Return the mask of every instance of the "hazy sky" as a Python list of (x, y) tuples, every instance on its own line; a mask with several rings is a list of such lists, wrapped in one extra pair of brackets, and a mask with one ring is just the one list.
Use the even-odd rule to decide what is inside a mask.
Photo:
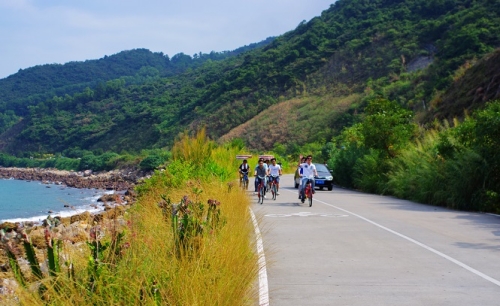
[(303, 20), (309, 20), (328, 8), (335, 0), (249, 0), (245, 1), (227, 0), (162, 0), (0, 0), (0, 79), (15, 73), (20, 69), (42, 64), (96, 59), (130, 49), (145, 48), (155, 52), (162, 52), (171, 56), (180, 52), (192, 55), (199, 52), (203, 52), (232, 50), (251, 43), (260, 41), (270, 36), (277, 36), (295, 28)]

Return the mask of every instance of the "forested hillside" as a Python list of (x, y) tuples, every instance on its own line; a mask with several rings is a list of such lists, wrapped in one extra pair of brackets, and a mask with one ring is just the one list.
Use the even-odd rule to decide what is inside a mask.
[(137, 49), (125, 51), (96, 60), (88, 60), (84, 62), (72, 62), (64, 64), (49, 64), (41, 65), (22, 70), (6, 78), (0, 80), (0, 133), (14, 124), (21, 117), (28, 115), (28, 107), (51, 99), (55, 96), (73, 95), (89, 88), (95, 90), (106, 86), (107, 81), (119, 79), (129, 85), (134, 84), (142, 84), (166, 77), (174, 76), (184, 72), (188, 69), (193, 69), (208, 61), (219, 61), (270, 43), (274, 38), (270, 37), (263, 41), (245, 46), (232, 51), (212, 52), (208, 54), (200, 53), (192, 56), (180, 53), (170, 57), (160, 52), (155, 53), (145, 49)]
[[(339, 0), (319, 16), (307, 22), (300, 23), (297, 28), (275, 39), (269, 44), (220, 61), (209, 60), (175, 75), (160, 74), (141, 83), (128, 82), (123, 78), (114, 79), (71, 95), (63, 95), (32, 104), (20, 121), (0, 138), (0, 147), (5, 151), (13, 153), (34, 151), (43, 152), (57, 152), (69, 148), (96, 149), (118, 151), (135, 151), (147, 148), (169, 146), (180, 131), (205, 126), (211, 137), (217, 138), (246, 122), (271, 106), (294, 98), (331, 99), (330, 103), (323, 104), (330, 110), (341, 98), (356, 94), (356, 100), (350, 101), (349, 107), (339, 107), (337, 115), (320, 119), (325, 132), (291, 141), (327, 141), (340, 132), (341, 127), (356, 122), (355, 114), (362, 111), (368, 100), (382, 96), (416, 112), (423, 112), (439, 103), (436, 99), (446, 91), (466, 64), (491, 52), (500, 45), (500, 1), (494, 0), (469, 1), (465, 0), (370, 1), (364, 0)], [(256, 140), (247, 139), (248, 144)]]

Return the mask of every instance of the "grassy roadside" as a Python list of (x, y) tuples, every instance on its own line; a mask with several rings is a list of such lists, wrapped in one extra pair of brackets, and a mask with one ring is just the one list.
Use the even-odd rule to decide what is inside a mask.
[[(127, 211), (123, 220), (118, 220), (121, 226), (113, 227), (96, 224), (90, 229), (92, 238), (86, 245), (72, 246), (63, 240), (58, 252), (49, 251), (45, 254), (58, 254), (60, 265), (49, 265), (48, 271), (42, 270), (41, 277), (27, 271), (22, 271), (28, 284), (24, 289), (21, 285), (16, 293), (21, 305), (241, 305), (255, 304), (254, 283), (258, 273), (257, 258), (253, 244), (249, 238), (253, 232), (249, 211), (250, 200), (234, 183), (238, 161), (234, 158), (240, 149), (228, 146), (218, 146), (206, 138), (203, 130), (194, 137), (186, 135), (179, 140), (172, 150), (174, 158), (164, 171), (159, 171), (137, 189), (139, 196), (137, 203)], [(53, 240), (53, 246), (57, 245), (57, 241)]]

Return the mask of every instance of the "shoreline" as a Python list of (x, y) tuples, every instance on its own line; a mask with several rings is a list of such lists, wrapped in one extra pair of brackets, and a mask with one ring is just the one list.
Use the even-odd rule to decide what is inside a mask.
[(131, 189), (150, 173), (134, 170), (114, 170), (107, 172), (93, 172), (89, 170), (77, 172), (73, 171), (60, 170), (51, 168), (27, 168), (5, 167), (0, 167), (0, 179), (14, 179), (28, 181), (39, 181), (46, 184), (51, 184), (64, 185), (70, 187), (82, 189), (89, 189), (93, 188), (97, 189), (121, 191)]
[[(45, 233), (46, 228), (53, 228), (52, 233), (61, 239), (69, 247), (77, 248), (91, 239), (92, 229), (100, 228), (109, 234), (108, 230), (119, 228), (126, 228), (126, 223), (123, 217), (127, 209), (136, 202), (135, 186), (151, 174), (140, 171), (127, 170), (93, 173), (89, 171), (79, 172), (51, 169), (29, 168), (8, 168), (0, 167), (0, 179), (12, 179), (28, 181), (37, 181), (43, 184), (53, 184), (81, 189), (95, 189), (99, 191), (98, 199), (92, 201), (82, 207), (78, 206), (64, 205), (64, 209), (48, 213), (42, 218), (38, 216), (21, 221), (22, 218), (5, 219), (0, 222), (0, 229), (2, 233), (2, 242), (0, 242), (0, 304), (3, 298), (15, 296), (15, 291), (18, 286), (10, 268), (4, 250), (7, 246), (3, 236), (13, 241), (27, 232), (41, 260), (45, 258), (41, 254), (47, 245)], [(22, 262), (24, 269), (28, 269), (27, 262)], [(16, 249), (22, 249), (18, 240)]]
[[(22, 224), (27, 223), (42, 224), (43, 222), (48, 216), (64, 218), (84, 213), (88, 211), (92, 214), (96, 214), (104, 211), (105, 206), (101, 199), (106, 197), (109, 195), (119, 195), (122, 199), (121, 199), (124, 204), (129, 204), (123, 198), (124, 192), (122, 191), (113, 191), (98, 189), (89, 189), (89, 191), (93, 191), (93, 194), (88, 196), (79, 204), (62, 202), (59, 208), (48, 208), (45, 212), (39, 211), (36, 213), (28, 216), (20, 217), (15, 216), (2, 218), (0, 215), (0, 229), (3, 223), (20, 223)], [(43, 184), (41, 182), (33, 181), (31, 183)], [(77, 190), (81, 190), (81, 189), (70, 187), (66, 187)], [(0, 178), (0, 181), (5, 179)], [(46, 186), (53, 185), (51, 184)]]
[(17, 224), (23, 225), (27, 223), (34, 224), (42, 224), (49, 216), (52, 218), (69, 218), (83, 214), (99, 215), (119, 206), (131, 206), (135, 201), (135, 194), (133, 190), (136, 185), (149, 176), (150, 173), (146, 172), (128, 169), (94, 173), (90, 170), (80, 172), (61, 170), (50, 168), (32, 168), (0, 167), (0, 179), (11, 179), (27, 181), (37, 181), (43, 184), (63, 186), (80, 189), (94, 189), (98, 191), (98, 199), (81, 206), (64, 206), (61, 210), (49, 212), (44, 216), (36, 216), (24, 218), (11, 218), (0, 221), (0, 229), (8, 225)]

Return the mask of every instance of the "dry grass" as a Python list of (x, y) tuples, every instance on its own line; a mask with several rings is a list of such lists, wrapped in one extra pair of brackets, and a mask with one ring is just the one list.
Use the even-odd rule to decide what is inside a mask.
[(261, 150), (267, 150), (272, 149), (275, 143), (295, 143), (301, 145), (308, 143), (312, 137), (323, 137), (328, 140), (333, 134), (333, 130), (341, 128), (337, 127), (335, 121), (337, 119), (349, 109), (351, 105), (359, 99), (359, 95), (352, 95), (344, 97), (336, 97), (328, 96), (316, 97), (313, 96), (297, 99), (288, 100), (272, 106), (250, 120), (235, 128), (225, 135), (220, 138), (220, 141), (226, 141), (235, 138), (240, 138), (245, 140), (249, 147)]
[[(252, 239), (253, 229), (249, 211), (250, 199), (237, 185), (230, 187), (224, 178), (229, 177), (232, 182), (236, 177), (238, 162), (234, 155), (243, 153), (232, 147), (216, 147), (206, 139), (204, 134), (198, 134), (195, 138), (183, 137), (176, 146), (176, 158), (188, 163), (192, 158), (203, 157), (205, 161), (189, 174), (190, 179), (174, 186), (170, 183), (173, 173), (168, 175), (160, 173), (154, 176), (166, 175), (146, 185), (138, 201), (125, 215), (126, 226), (125, 245), (120, 250), (120, 259), (113, 258), (104, 263), (104, 268), (92, 287), (89, 286), (89, 266), (90, 251), (85, 245), (63, 250), (63, 257), (72, 261), (76, 266), (75, 281), (71, 281), (67, 274), (67, 267), (63, 266), (63, 271), (57, 279), (47, 277), (43, 281), (48, 289), (41, 298), (36, 289), (21, 290), (17, 293), (22, 305), (254, 305), (257, 299), (254, 284), (258, 274), (257, 257)], [(164, 213), (158, 203), (166, 197), (177, 203), (186, 195), (196, 203), (207, 203), (208, 199), (219, 200), (222, 223), (214, 229), (205, 226), (203, 233), (193, 238), (192, 249), (180, 252), (174, 238), (171, 211)], [(215, 167), (223, 176), (210, 174)], [(111, 234), (102, 240), (110, 240)]]
[[(163, 300), (173, 304), (186, 305), (241, 305), (242, 301), (253, 300), (249, 289), (256, 276), (256, 260), (253, 248), (248, 239), (251, 233), (251, 224), (248, 210), (249, 200), (247, 196), (236, 188), (229, 190), (227, 184), (218, 182), (208, 183), (202, 183), (188, 182), (191, 186), (204, 190), (199, 196), (201, 202), (205, 202), (210, 198), (215, 198), (222, 203), (222, 210), (227, 222), (218, 234), (202, 240), (199, 253), (193, 258), (189, 259), (176, 257), (174, 253), (173, 239), (170, 221), (165, 219), (157, 205), (159, 199), (154, 197), (145, 197), (131, 219), (133, 234), (138, 242), (134, 243), (128, 259), (131, 266), (137, 267), (139, 271), (147, 271), (144, 276), (151, 274), (157, 279)], [(172, 199), (178, 199), (187, 194), (195, 200), (196, 195), (179, 190), (161, 190)]]

